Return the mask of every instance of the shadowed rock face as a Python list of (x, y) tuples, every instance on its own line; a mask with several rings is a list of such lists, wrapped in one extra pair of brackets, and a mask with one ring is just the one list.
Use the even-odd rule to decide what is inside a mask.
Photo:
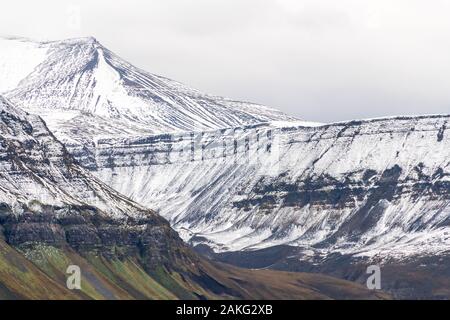
[(156, 266), (164, 266), (170, 269), (176, 268), (177, 259), (188, 259), (189, 255), (182, 251), (187, 249), (176, 232), (172, 230), (167, 222), (159, 217), (152, 215), (146, 218), (121, 220), (111, 219), (94, 207), (84, 206), (73, 206), (56, 207), (40, 204), (38, 210), (36, 202), (33, 209), (23, 206), (23, 212), (19, 215), (14, 215), (11, 208), (6, 204), (0, 204), (0, 224), (2, 228), (4, 238), (9, 245), (24, 249), (39, 244), (43, 244), (60, 248), (68, 246), (80, 252), (96, 252), (107, 257), (124, 257), (142, 255), (149, 270)]

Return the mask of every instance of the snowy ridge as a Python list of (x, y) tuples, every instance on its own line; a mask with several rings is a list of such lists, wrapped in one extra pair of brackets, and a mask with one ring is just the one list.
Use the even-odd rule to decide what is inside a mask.
[[(58, 138), (64, 141), (73, 139), (75, 131), (79, 142), (91, 141), (98, 136), (124, 136), (171, 132), (206, 130), (253, 124), (275, 120), (288, 121), (296, 119), (271, 108), (263, 106), (204, 94), (175, 81), (148, 73), (137, 68), (126, 62), (104, 47), (93, 38), (83, 38), (55, 42), (39, 43), (29, 43), (17, 40), (1, 40), (0, 45), (10, 48), (9, 50), (0, 50), (0, 61), (9, 66), (7, 78), (3, 80), (0, 92), (9, 90), (6, 94), (13, 102), (28, 111), (41, 115)], [(29, 64), (36, 64), (31, 72), (24, 77), (25, 71), (14, 74), (12, 66), (17, 65), (10, 56), (17, 51), (25, 51), (29, 54), (39, 56), (39, 59), (33, 59)], [(23, 77), (16, 89), (10, 90), (16, 83), (16, 79)], [(45, 60), (40, 59), (41, 51), (45, 50)], [(27, 66), (26, 70), (30, 71), (31, 67)]]
[(76, 164), (61, 143), (56, 140), (39, 117), (30, 115), (11, 105), (8, 100), (0, 96), (0, 202), (6, 203), (14, 207), (19, 203), (27, 204), (31, 201), (37, 201), (45, 205), (60, 206), (68, 204), (79, 205), (90, 205), (98, 208), (111, 217), (120, 219), (128, 217), (135, 217), (148, 215), (149, 211), (135, 204), (98, 180), (87, 171)]

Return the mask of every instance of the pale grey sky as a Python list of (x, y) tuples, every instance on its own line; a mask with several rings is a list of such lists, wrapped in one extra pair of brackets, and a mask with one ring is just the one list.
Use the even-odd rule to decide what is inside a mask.
[(450, 113), (450, 1), (442, 0), (252, 0), (132, 0), (122, 1), (100, 0), (74, 0), (70, 1), (46, 0), (32, 1), (16, 0), (2, 4), (0, 30), (1, 34), (53, 40), (82, 36), (94, 36), (107, 47), (132, 63), (148, 71), (175, 79), (205, 92), (269, 105), (307, 120), (328, 122), (349, 119), (403, 114)]

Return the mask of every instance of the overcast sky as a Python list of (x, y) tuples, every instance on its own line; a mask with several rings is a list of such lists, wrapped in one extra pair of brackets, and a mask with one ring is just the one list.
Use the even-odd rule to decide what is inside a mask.
[(107, 47), (132, 63), (148, 71), (175, 79), (205, 92), (269, 105), (304, 119), (324, 122), (401, 114), (450, 113), (450, 1), (442, 0), (425, 1), (411, 0), (181, 0), (74, 1), (48, 0), (30, 1), (17, 0), (2, 3), (0, 29), (1, 34), (53, 40), (81, 36), (94, 36)]

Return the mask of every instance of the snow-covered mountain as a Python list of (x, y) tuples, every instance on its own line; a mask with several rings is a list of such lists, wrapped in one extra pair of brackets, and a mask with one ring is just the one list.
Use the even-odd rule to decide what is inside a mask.
[(103, 136), (124, 136), (171, 132), (207, 130), (252, 124), (277, 120), (296, 120), (272, 108), (245, 102), (241, 102), (205, 94), (172, 80), (148, 73), (133, 66), (104, 47), (93, 38), (85, 38), (51, 42), (35, 42), (24, 39), (10, 38), (0, 40), (0, 92), (4, 92), (6, 96), (21, 107), (42, 116), (51, 130), (62, 140), (90, 141)]
[[(13, 88), (12, 81), (5, 86), (9, 98), (29, 111), (42, 115), (56, 136), (62, 140), (69, 151), (81, 164), (108, 185), (143, 205), (153, 208), (167, 218), (184, 239), (194, 244), (206, 244), (217, 251), (250, 250), (288, 244), (322, 255), (337, 253), (372, 257), (378, 255), (399, 259), (416, 255), (445, 254), (450, 246), (450, 157), (449, 116), (398, 117), (322, 125), (298, 121), (269, 108), (205, 95), (170, 80), (139, 71), (90, 38), (56, 42), (28, 44), (40, 52), (46, 50), (42, 60)], [(13, 47), (25, 40), (4, 40)], [(0, 53), (0, 60), (13, 61), (6, 54)], [(19, 75), (5, 78), (2, 83), (18, 79)]]

